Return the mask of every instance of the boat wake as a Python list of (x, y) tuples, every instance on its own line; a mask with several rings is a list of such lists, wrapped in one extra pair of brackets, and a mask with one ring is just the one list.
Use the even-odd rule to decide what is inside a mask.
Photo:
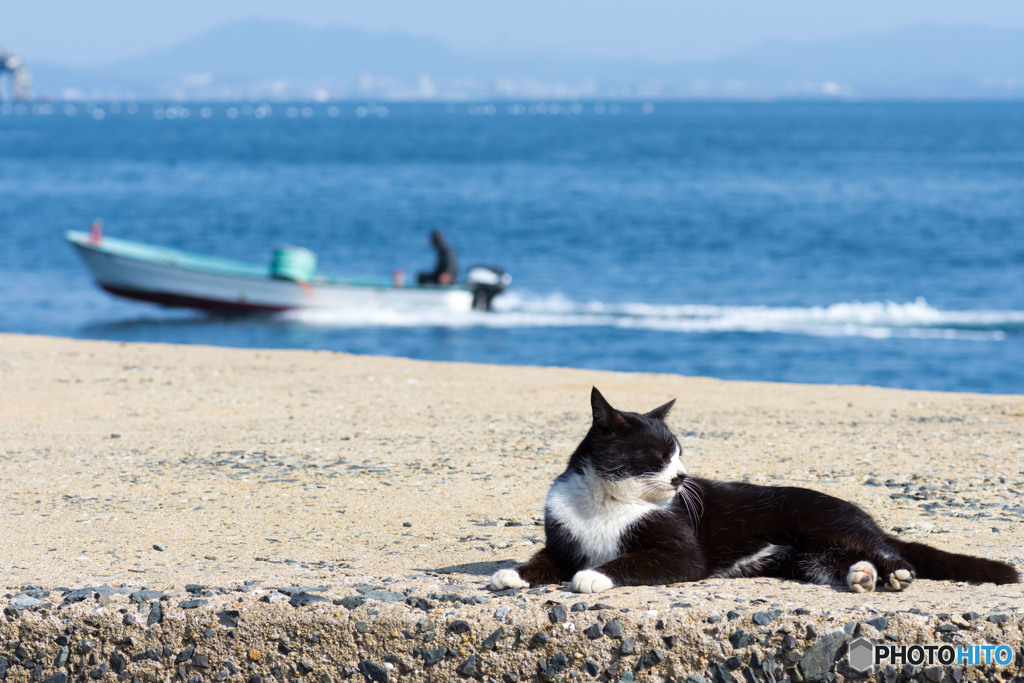
[(1010, 335), (1024, 335), (1024, 311), (975, 310), (971, 311), (942, 311), (931, 306), (922, 298), (907, 303), (887, 302), (854, 302), (808, 307), (681, 305), (629, 303), (576, 302), (560, 294), (540, 296), (511, 292), (496, 299), (493, 312), (454, 313), (441, 311), (378, 310), (303, 310), (280, 314), (281, 320), (319, 327), (483, 327), (490, 328), (599, 327), (696, 334), (729, 333), (773, 333), (836, 337), (948, 339), (983, 341), (999, 341)]

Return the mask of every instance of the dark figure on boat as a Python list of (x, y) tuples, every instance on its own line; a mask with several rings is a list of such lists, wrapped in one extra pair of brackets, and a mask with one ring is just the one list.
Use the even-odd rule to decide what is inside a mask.
[(458, 271), (455, 253), (453, 249), (445, 242), (444, 237), (440, 230), (435, 230), (431, 232), (430, 241), (437, 254), (437, 262), (434, 270), (428, 273), (422, 272), (418, 275), (418, 284), (434, 284), (449, 285), (455, 283)]

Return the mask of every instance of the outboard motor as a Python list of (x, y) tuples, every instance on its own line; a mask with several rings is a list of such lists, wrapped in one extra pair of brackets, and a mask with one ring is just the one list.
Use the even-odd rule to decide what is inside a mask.
[(511, 275), (502, 269), (492, 266), (476, 265), (469, 268), (466, 274), (465, 283), (473, 293), (473, 309), (487, 311), (491, 310), (492, 299), (506, 289), (512, 280)]

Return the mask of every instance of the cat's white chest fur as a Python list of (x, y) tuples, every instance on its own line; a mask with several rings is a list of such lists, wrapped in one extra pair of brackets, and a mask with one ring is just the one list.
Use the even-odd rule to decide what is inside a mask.
[(586, 568), (595, 567), (619, 556), (622, 535), (630, 526), (645, 515), (661, 508), (671, 500), (657, 501), (644, 500), (644, 484), (634, 479), (610, 481), (601, 478), (592, 472), (588, 471), (582, 474), (573, 474), (555, 482), (550, 489), (545, 503), (546, 513), (563, 526), (577, 542), (586, 558)]

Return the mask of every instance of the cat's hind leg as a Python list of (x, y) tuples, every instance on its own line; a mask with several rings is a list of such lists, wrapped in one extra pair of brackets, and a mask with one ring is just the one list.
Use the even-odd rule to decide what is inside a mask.
[(853, 592), (872, 592), (879, 583), (885, 590), (896, 591), (902, 591), (909, 587), (915, 577), (914, 570), (904, 563), (887, 560), (877, 561), (882, 568), (881, 573), (872, 562), (865, 560), (859, 561), (851, 565), (846, 577), (846, 584)]
[(559, 583), (563, 577), (552, 556), (546, 549), (542, 549), (533, 556), (529, 561), (512, 569), (502, 569), (494, 573), (491, 577), (489, 586), (493, 590), (526, 588), (532, 585)]
[(866, 551), (854, 551), (834, 547), (800, 552), (794, 559), (791, 576), (796, 579), (819, 584), (844, 585), (856, 593), (872, 592), (878, 588), (896, 591), (902, 591), (910, 585), (914, 578), (914, 569), (896, 553), (874, 553)]
[(865, 561), (860, 561), (850, 566), (846, 576), (846, 584), (851, 591), (859, 593), (874, 591), (878, 580), (878, 575), (877, 570), (871, 562)]
[(915, 575), (913, 570), (905, 567), (900, 567), (892, 570), (886, 576), (885, 589), (893, 591), (903, 591), (913, 582)]
[(870, 560), (860, 560), (851, 565), (846, 577), (846, 584), (853, 592), (872, 592), (877, 586), (890, 591), (902, 591), (908, 588), (915, 578), (915, 573), (912, 567), (900, 558), (882, 557), (877, 557)]
[(868, 559), (877, 569), (879, 587), (889, 591), (902, 591), (908, 588), (916, 577), (916, 572), (912, 564), (903, 557), (901, 553), (894, 549), (884, 548), (868, 554)]

